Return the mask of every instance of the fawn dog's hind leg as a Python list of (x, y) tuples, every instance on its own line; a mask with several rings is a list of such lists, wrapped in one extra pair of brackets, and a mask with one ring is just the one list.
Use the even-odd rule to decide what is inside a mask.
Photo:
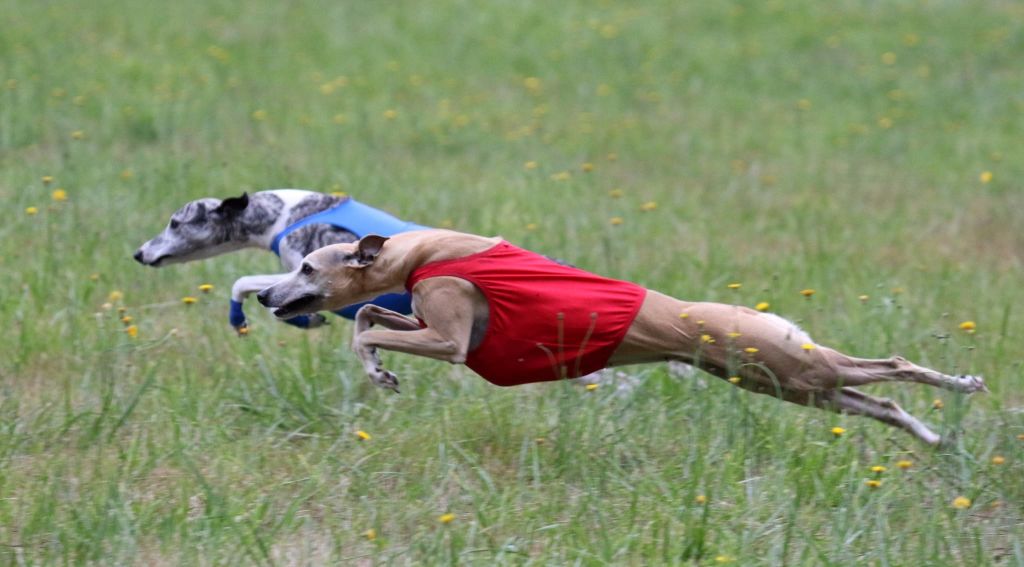
[(987, 390), (984, 381), (980, 376), (964, 375), (952, 376), (914, 364), (901, 357), (896, 356), (884, 359), (862, 359), (848, 356), (826, 347), (819, 347), (821, 354), (836, 373), (834, 386), (857, 386), (876, 382), (897, 381), (920, 383), (958, 392), (969, 393)]

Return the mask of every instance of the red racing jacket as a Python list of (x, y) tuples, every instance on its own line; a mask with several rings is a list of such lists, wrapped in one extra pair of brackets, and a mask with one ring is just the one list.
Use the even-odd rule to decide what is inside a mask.
[(489, 305), (489, 322), (482, 343), (467, 354), (466, 366), (497, 386), (508, 386), (578, 377), (604, 368), (629, 329), (646, 296), (646, 289), (633, 283), (601, 277), (579, 269), (559, 264), (542, 256), (502, 241), (489, 249), (469, 256), (425, 264), (415, 269), (406, 281), (406, 289), (411, 292), (418, 282), (432, 277), (449, 276), (471, 281), (482, 293)]

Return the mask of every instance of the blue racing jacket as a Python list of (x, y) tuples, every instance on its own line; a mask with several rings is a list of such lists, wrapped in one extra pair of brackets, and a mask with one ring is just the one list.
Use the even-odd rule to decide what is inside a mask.
[[(275, 236), (271, 244), (271, 250), (280, 257), (280, 242), (291, 233), (310, 224), (326, 224), (346, 230), (361, 238), (370, 234), (389, 236), (399, 233), (429, 228), (417, 224), (401, 220), (385, 212), (361, 203), (349, 197), (334, 207), (306, 217), (288, 226)], [(363, 305), (370, 303), (404, 314), (411, 314), (411, 295), (407, 293), (392, 293), (380, 296), (371, 301), (344, 307), (334, 313), (352, 320), (357, 312)], [(235, 328), (245, 327), (246, 322), (241, 303), (231, 300), (230, 321)], [(310, 316), (298, 316), (284, 322), (303, 328), (309, 327)]]

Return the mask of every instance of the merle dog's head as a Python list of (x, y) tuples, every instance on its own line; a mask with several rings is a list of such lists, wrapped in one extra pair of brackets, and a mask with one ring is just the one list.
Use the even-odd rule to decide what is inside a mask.
[(234, 225), (249, 205), (249, 198), (247, 192), (239, 196), (222, 200), (206, 198), (189, 202), (173, 214), (168, 224), (162, 232), (142, 245), (134, 255), (134, 259), (142, 264), (155, 267), (203, 259), (239, 248), (244, 244), (232, 238), (236, 231)]

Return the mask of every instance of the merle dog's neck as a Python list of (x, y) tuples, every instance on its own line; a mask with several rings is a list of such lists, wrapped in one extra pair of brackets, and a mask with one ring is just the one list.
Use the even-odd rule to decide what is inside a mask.
[(249, 246), (269, 249), (275, 236), (287, 227), (302, 219), (330, 208), (338, 204), (343, 198), (310, 191), (289, 189), (257, 192), (251, 195), (249, 204), (236, 223), (231, 227), (233, 240), (245, 242)]

